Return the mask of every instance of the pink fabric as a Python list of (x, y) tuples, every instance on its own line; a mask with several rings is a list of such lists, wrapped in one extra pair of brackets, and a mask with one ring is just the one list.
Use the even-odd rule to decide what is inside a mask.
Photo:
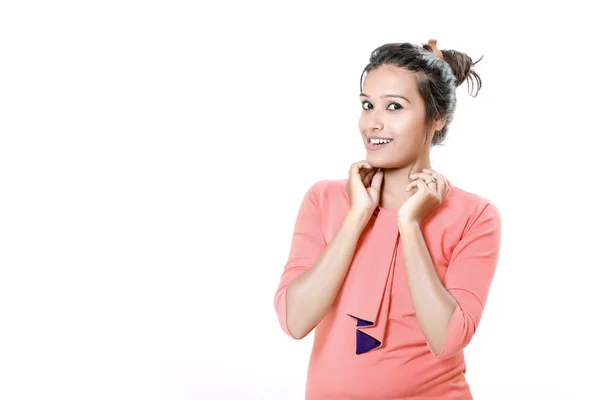
[[(443, 284), (458, 303), (450, 321), (444, 346), (439, 356), (435, 355), (419, 326), (408, 288), (402, 250), (402, 239), (398, 232), (396, 210), (377, 209), (362, 234), (346, 278), (334, 303), (324, 318), (316, 328), (308, 372), (306, 399), (473, 399), (465, 376), (464, 347), (469, 343), (480, 321), (499, 257), (501, 226), (499, 211), (489, 200), (456, 187), (445, 177), (450, 187), (450, 192), (439, 207), (422, 222), (421, 228), (437, 272)], [(309, 188), (302, 201), (295, 224), (289, 256), (275, 295), (274, 304), (282, 330), (292, 338), (287, 326), (286, 307), (286, 292), (289, 284), (313, 265), (338, 230), (350, 208), (350, 202), (345, 189), (346, 180), (320, 180)], [(358, 353), (357, 329), (382, 343), (378, 347)], [(375, 323), (370, 326), (357, 326), (357, 318)]]

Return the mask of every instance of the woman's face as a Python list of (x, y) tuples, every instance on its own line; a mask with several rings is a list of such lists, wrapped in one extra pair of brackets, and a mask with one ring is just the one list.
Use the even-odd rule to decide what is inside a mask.
[[(363, 85), (363, 92), (360, 96), (360, 101), (363, 109), (359, 119), (359, 129), (366, 149), (366, 159), (372, 166), (390, 168), (401, 167), (410, 163), (426, 151), (429, 145), (424, 143), (426, 135), (425, 114), (424, 103), (418, 92), (414, 73), (398, 67), (384, 65), (368, 73)], [(369, 144), (369, 137), (376, 137), (393, 139), (389, 144)]]

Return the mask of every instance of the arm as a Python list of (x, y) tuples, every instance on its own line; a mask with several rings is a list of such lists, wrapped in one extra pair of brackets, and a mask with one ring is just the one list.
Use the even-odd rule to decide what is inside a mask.
[(370, 217), (350, 212), (346, 217), (337, 233), (327, 245), (322, 230), (321, 213), (318, 206), (317, 189), (325, 181), (320, 181), (309, 189), (301, 204), (294, 229), (290, 253), (275, 296), (275, 307), (281, 326), (285, 333), (295, 339), (302, 339), (321, 321), (334, 301), (345, 277), (354, 254), (358, 240)]
[(469, 343), (480, 321), (498, 261), (499, 255), (501, 231), (501, 222), (499, 212), (494, 205), (488, 203), (467, 230), (453, 251), (444, 280), (444, 284), (440, 281), (428, 251), (418, 223), (408, 222), (400, 225), (408, 284), (416, 315), (428, 343), (429, 348), (438, 359), (446, 359), (456, 355)]

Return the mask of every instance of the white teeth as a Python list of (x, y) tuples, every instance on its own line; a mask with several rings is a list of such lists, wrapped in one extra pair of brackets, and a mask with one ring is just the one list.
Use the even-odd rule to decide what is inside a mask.
[(373, 144), (385, 144), (391, 142), (391, 140), (389, 139), (370, 139), (370, 143)]

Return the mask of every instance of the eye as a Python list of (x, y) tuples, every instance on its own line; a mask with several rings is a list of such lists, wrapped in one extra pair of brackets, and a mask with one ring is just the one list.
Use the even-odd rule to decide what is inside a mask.
[[(392, 111), (396, 111), (404, 108), (398, 103), (396, 103), (394, 102), (389, 104), (388, 108), (389, 110), (391, 106), (393, 106), (395, 107), (390, 110)], [(371, 103), (367, 101), (364, 101), (361, 103), (363, 110), (368, 110), (373, 108), (372, 104)]]
[(398, 107), (397, 108), (393, 110), (399, 110), (403, 108), (400, 104), (396, 103), (389, 103), (391, 104), (387, 107), (390, 108), (388, 107), (393, 105)]

